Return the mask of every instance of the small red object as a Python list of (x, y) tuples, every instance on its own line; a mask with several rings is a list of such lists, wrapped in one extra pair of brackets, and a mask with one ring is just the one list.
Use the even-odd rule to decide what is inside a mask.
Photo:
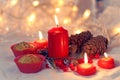
[(77, 67), (77, 71), (80, 75), (87, 76), (92, 75), (96, 73), (96, 67), (94, 66), (90, 63), (88, 63), (87, 53), (85, 53), (84, 56), (84, 63), (79, 64)]
[(95, 57), (95, 55), (94, 54), (91, 54), (90, 53), (89, 58), (94, 59)]
[(48, 64), (46, 64), (46, 68), (50, 68)]
[(100, 56), (100, 54), (98, 53), (97, 54), (96, 52), (95, 57), (97, 60)]
[(68, 31), (66, 30), (62, 27), (56, 27), (52, 28), (52, 29), (48, 31), (48, 56), (54, 58), (64, 58), (68, 56)]
[(46, 40), (37, 40), (32, 43), (36, 46), (36, 50), (46, 49), (48, 46), (48, 41)]
[(89, 63), (86, 64), (84, 63), (80, 64), (77, 66), (77, 71), (80, 75), (87, 76), (92, 75), (96, 73), (96, 67)]
[(69, 68), (65, 66), (63, 69), (64, 72), (68, 72), (69, 70)]
[(72, 64), (69, 65), (69, 66), (72, 71), (75, 71), (75, 66)]
[(23, 55), (19, 56), (14, 59), (15, 62), (21, 72), (26, 73), (35, 73), (41, 70), (42, 68), (42, 66), (45, 60), (45, 57), (39, 54), (32, 54), (39, 57), (40, 59), (41, 57), (41, 61), (36, 63), (21, 63), (18, 61), (21, 57), (25, 56)]
[(59, 66), (63, 65), (63, 61), (60, 59), (56, 60), (54, 60), (56, 66), (61, 67)]
[(110, 69), (115, 67), (114, 60), (112, 57), (106, 57), (108, 58), (103, 58), (99, 59), (98, 64), (99, 66), (106, 69)]

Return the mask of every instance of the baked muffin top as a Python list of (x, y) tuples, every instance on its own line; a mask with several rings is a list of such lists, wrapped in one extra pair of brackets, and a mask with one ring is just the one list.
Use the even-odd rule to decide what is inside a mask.
[(31, 44), (27, 42), (26, 42), (22, 41), (24, 42), (17, 43), (14, 47), (15, 50), (19, 50), (20, 51), (31, 48), (33, 48), (35, 47)]
[(31, 54), (27, 54), (23, 56), (18, 60), (18, 62), (23, 63), (36, 63), (41, 61), (41, 58), (36, 55)]

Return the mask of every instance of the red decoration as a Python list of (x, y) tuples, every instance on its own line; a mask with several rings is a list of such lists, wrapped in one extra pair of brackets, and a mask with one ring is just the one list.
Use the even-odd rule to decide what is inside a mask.
[(63, 58), (68, 56), (68, 31), (66, 30), (62, 27), (54, 27), (56, 28), (52, 28), (52, 29), (48, 31), (48, 53), (49, 57), (56, 58)]
[(81, 65), (80, 63), (77, 67), (77, 72), (81, 75), (88, 76), (96, 73), (96, 67), (89, 63), (86, 64), (82, 63)]
[(39, 57), (40, 59), (41, 57), (41, 61), (36, 63), (20, 63), (19, 60), (20, 58), (24, 56), (24, 55), (19, 56), (14, 59), (15, 62), (21, 72), (26, 73), (35, 73), (41, 70), (42, 68), (42, 66), (45, 60), (45, 57), (41, 55), (37, 54), (32, 54)]
[(35, 45), (37, 50), (46, 49), (48, 46), (48, 41), (46, 40), (36, 40), (33, 44)]
[(77, 67), (77, 72), (81, 75), (88, 76), (96, 73), (96, 67), (94, 66), (90, 63), (88, 63), (88, 60), (86, 52), (84, 55), (84, 63), (79, 64)]
[(114, 59), (111, 57), (107, 57), (109, 56), (105, 57), (107, 56), (104, 57), (100, 59), (99, 58), (98, 65), (99, 66), (103, 68), (108, 69), (114, 68), (115, 64), (114, 63)]
[(98, 53), (97, 54), (96, 52), (95, 57), (97, 60), (100, 56), (100, 54)]
[(36, 46), (36, 50), (39, 50), (44, 49), (48, 47), (48, 41), (44, 39), (43, 40), (43, 36), (41, 32), (39, 30), (39, 39), (33, 42), (35, 43), (32, 43)]

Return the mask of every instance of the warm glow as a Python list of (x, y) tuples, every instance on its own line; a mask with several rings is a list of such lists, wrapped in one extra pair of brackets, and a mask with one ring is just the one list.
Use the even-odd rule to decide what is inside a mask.
[(84, 63), (87, 64), (88, 62), (87, 52), (86, 54), (85, 52), (84, 57)]
[(32, 1), (34, 2), (32, 3), (34, 7), (38, 6), (39, 5), (39, 1), (38, 0), (34, 0), (36, 1)]
[(88, 19), (91, 13), (92, 12), (88, 9), (86, 10), (85, 11), (83, 15), (83, 19), (86, 19), (84, 20)]
[(84, 68), (88, 69), (88, 68), (92, 67), (92, 65), (87, 63), (88, 64), (81, 64), (81, 67)]
[(42, 40), (43, 38), (42, 32), (40, 30), (39, 32), (39, 40)]
[(64, 5), (64, 0), (58, 0), (58, 6), (60, 6), (60, 7)]
[(75, 30), (74, 34), (79, 34), (83, 31), (80, 29), (76, 30)]
[(5, 30), (8, 31), (9, 31), (9, 27), (6, 27)]
[(74, 12), (78, 11), (78, 7), (77, 6), (73, 6), (72, 8), (72, 12), (73, 10)]
[(107, 53), (104, 53), (104, 55), (107, 59), (108, 56)]
[(55, 22), (57, 26), (59, 25), (57, 16), (55, 14), (54, 19), (55, 17)]
[(0, 22), (4, 21), (3, 20), (3, 17), (0, 15)]
[(33, 12), (28, 18), (28, 22), (31, 23), (33, 23), (35, 20), (36, 16)]
[(60, 8), (56, 8), (55, 11), (57, 13), (61, 12), (60, 11)]
[(119, 27), (114, 29), (114, 33), (120, 33), (120, 28)]
[(71, 19), (69, 18), (65, 18), (63, 21), (64, 24), (68, 24), (71, 23)]
[(12, 6), (13, 6), (17, 4), (18, 0), (10, 0), (11, 7)]

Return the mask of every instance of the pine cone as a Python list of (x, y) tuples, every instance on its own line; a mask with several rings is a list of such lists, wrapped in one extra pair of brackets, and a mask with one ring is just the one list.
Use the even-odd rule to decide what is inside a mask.
[[(92, 38), (93, 35), (91, 34), (91, 32), (87, 31), (86, 32), (83, 32), (79, 34), (76, 34), (76, 35), (72, 35), (69, 37), (69, 45), (70, 45), (70, 47), (73, 47), (69, 49), (73, 49), (74, 51), (70, 50), (70, 53), (72, 53), (73, 54), (73, 52), (75, 53), (78, 53), (81, 52), (81, 48), (84, 43), (87, 42), (90, 38)], [(74, 46), (76, 45), (77, 47)], [(76, 48), (78, 48), (76, 49)], [(75, 51), (76, 50), (76, 51)]]
[(104, 37), (100, 35), (96, 36), (98, 37), (94, 37), (92, 38), (87, 42), (83, 45), (82, 50), (83, 54), (85, 52), (89, 55), (93, 54), (94, 55), (97, 53), (102, 54), (106, 51), (108, 42), (108, 40)]

